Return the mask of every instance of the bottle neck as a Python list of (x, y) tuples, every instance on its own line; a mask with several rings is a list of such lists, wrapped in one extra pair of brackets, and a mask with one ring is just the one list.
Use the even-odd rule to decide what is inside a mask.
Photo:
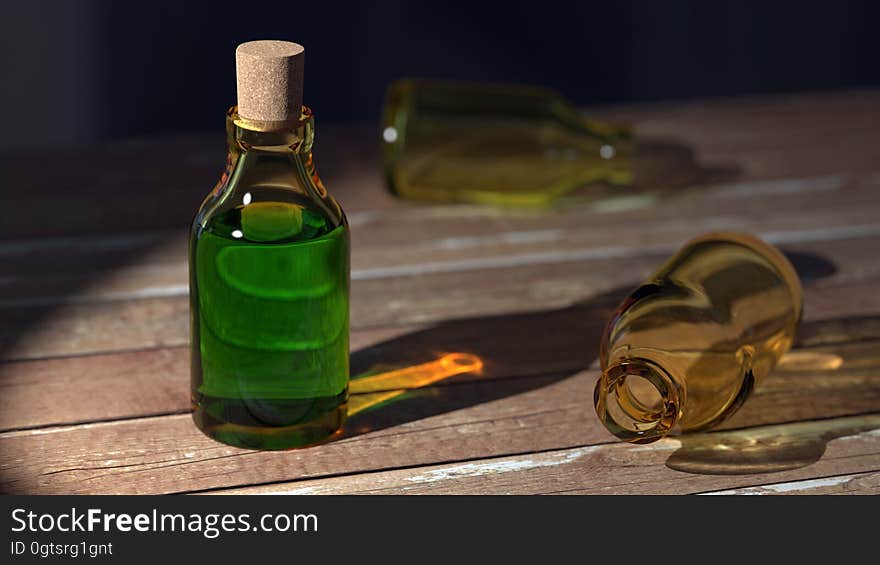
[(227, 141), (229, 151), (227, 169), (229, 176), (236, 177), (246, 170), (265, 170), (271, 177), (272, 169), (285, 168), (292, 164), (299, 170), (303, 178), (303, 188), (310, 192), (314, 192), (317, 198), (323, 200), (328, 199), (328, 194), (317, 173), (312, 156), (312, 149), (315, 136), (314, 119), (311, 110), (303, 105), (300, 119), (283, 122), (259, 122), (241, 118), (233, 106), (227, 113)]
[(299, 119), (280, 122), (265, 122), (250, 120), (237, 115), (237, 107), (232, 107), (227, 113), (227, 140), (230, 153), (237, 154), (291, 154), (309, 158), (314, 140), (314, 120), (311, 110), (304, 105)]
[(303, 106), (300, 119), (281, 122), (257, 122), (240, 117), (235, 106), (227, 112), (226, 125), (228, 150), (225, 172), (203, 205), (203, 210), (200, 214), (201, 221), (239, 205), (261, 200), (295, 202), (322, 215), (336, 226), (345, 224), (345, 217), (337, 201), (329, 194), (318, 175), (312, 157), (312, 148), (314, 140), (314, 119), (309, 107)]
[(554, 96), (551, 100), (550, 105), (551, 111), (562, 124), (574, 131), (578, 131), (581, 135), (595, 139), (599, 149), (599, 156), (602, 160), (620, 163), (620, 166), (630, 169), (634, 166), (631, 162), (635, 153), (635, 144), (631, 126), (623, 123), (613, 123), (596, 120), (584, 116), (582, 112), (566, 100), (558, 96)]
[(685, 398), (685, 389), (660, 366), (646, 359), (636, 358), (620, 359), (605, 369), (595, 387), (594, 400), (599, 418), (610, 432), (622, 440), (634, 443), (649, 443), (665, 437), (678, 423), (683, 409)]

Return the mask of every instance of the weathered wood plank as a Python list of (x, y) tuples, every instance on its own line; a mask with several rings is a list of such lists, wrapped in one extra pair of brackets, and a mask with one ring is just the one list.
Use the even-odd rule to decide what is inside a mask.
[(387, 408), (364, 412), (348, 424), (350, 437), (308, 449), (279, 453), (246, 451), (218, 444), (197, 431), (188, 415), (172, 416), (5, 433), (0, 435), (0, 490), (7, 492), (124, 492), (135, 493), (184, 491), (403, 466), (460, 458), (534, 450), (545, 444), (572, 446), (599, 441), (605, 436), (584, 408), (589, 378), (585, 375), (558, 381), (559, 377), (498, 381), (423, 389)]
[[(714, 446), (714, 455), (727, 461), (727, 474), (689, 473), (670, 467), (669, 462), (686, 449), (680, 439), (666, 439), (644, 446), (614, 443), (433, 466), (229, 490), (219, 493), (346, 494), (683, 494), (732, 487), (741, 489), (750, 485), (819, 478), (847, 473), (871, 473), (880, 470), (880, 415), (801, 423), (747, 430), (751, 437), (793, 443), (803, 439), (802, 450), (815, 449), (815, 458), (785, 459), (787, 453), (778, 454), (766, 447), (764, 455), (771, 466), (781, 458), (789, 465), (772, 472), (747, 472), (757, 468), (755, 454), (729, 447), (725, 438), (731, 434), (699, 434), (689, 440)], [(744, 474), (733, 474), (738, 456), (746, 461), (742, 468)], [(839, 435), (834, 438), (822, 439), (821, 434), (828, 429)], [(721, 441), (713, 442), (712, 435), (721, 436)]]
[[(224, 138), (215, 135), (117, 142), (110, 147), (59, 154), (18, 154), (0, 159), (7, 176), (7, 194), (18, 213), (10, 216), (4, 226), (4, 237), (13, 238), (167, 228), (187, 226), (197, 205), (219, 176), (223, 164)], [(698, 101), (641, 108), (589, 109), (589, 114), (633, 120), (640, 136), (692, 144), (705, 163), (737, 166), (746, 178), (770, 178), (876, 171), (878, 165), (871, 152), (851, 149), (873, 143), (880, 117), (877, 91), (829, 95), (825, 93), (755, 98), (744, 101)], [(355, 128), (321, 125), (315, 154), (322, 174), (350, 212), (398, 206), (384, 191), (363, 188), (382, 186), (378, 170), (379, 136), (373, 123)], [(52, 215), (53, 222), (32, 221), (46, 215), (46, 198), (67, 212), (64, 216)]]
[[(438, 270), (421, 275), (417, 274), (355, 279), (352, 286), (352, 328), (432, 322), (452, 317), (497, 315), (525, 309), (535, 311), (566, 307), (588, 296), (635, 284), (649, 274), (665, 258), (666, 253), (639, 253), (635, 250), (613, 256), (552, 256), (548, 262), (531, 256), (521, 261), (491, 265), (492, 257), (481, 262), (492, 269)], [(188, 342), (188, 297), (174, 293), (138, 299), (0, 308), (0, 359), (27, 359), (143, 348), (181, 346)], [(851, 313), (837, 312), (835, 317), (875, 311), (880, 298), (868, 290), (873, 284), (865, 281), (880, 277), (880, 256), (872, 252), (878, 238), (864, 238), (808, 241), (788, 246), (807, 278), (820, 278), (807, 292), (808, 308), (820, 313), (831, 308), (849, 308)], [(847, 293), (835, 298), (832, 285)]]
[[(480, 374), (465, 373), (448, 378), (440, 384), (519, 377), (597, 368), (599, 335), (619, 296), (608, 294), (592, 298), (591, 303), (565, 309), (443, 322), (436, 324), (358, 330), (352, 333), (352, 370), (355, 377), (431, 362), (444, 352), (461, 352), (479, 356), (484, 366)], [(184, 346), (72, 357), (0, 363), (0, 430), (15, 429), (182, 412), (188, 410), (189, 350)], [(806, 418), (815, 417), (816, 403), (839, 406), (848, 413), (865, 412), (880, 404), (880, 315), (807, 321), (801, 328), (795, 350), (788, 355), (764, 386), (765, 391), (781, 390), (777, 400), (791, 407), (785, 412), (794, 420), (797, 410), (806, 411)], [(534, 340), (531, 335), (554, 335), (554, 339)], [(834, 378), (830, 387), (824, 378), (830, 373)], [(409, 388), (404, 379), (393, 386)]]
[[(4, 239), (58, 234), (68, 238), (77, 233), (107, 234), (115, 227), (120, 232), (169, 228), (184, 231), (197, 204), (214, 181), (222, 160), (222, 139), (185, 138), (121, 143), (106, 153), (60, 157), (57, 167), (46, 167), (46, 156), (19, 156), (2, 161), (13, 176), (7, 186), (19, 194), (17, 199), (39, 208), (33, 215), (19, 209), (3, 233)], [(860, 131), (873, 137), (880, 113), (864, 101), (878, 98), (879, 93), (856, 93), (854, 107), (822, 94), (749, 101), (745, 104), (716, 102), (708, 106), (702, 102), (657, 107), (646, 112), (636, 107), (628, 108), (643, 135), (650, 137), (674, 137), (694, 145), (704, 162), (734, 163), (734, 147), (764, 161), (769, 152), (773, 168), (744, 166), (738, 180), (746, 182), (782, 180), (782, 185), (772, 182), (759, 193), (775, 192), (778, 199), (797, 192), (799, 197), (814, 198), (825, 189), (843, 193), (827, 199), (825, 206), (835, 207), (839, 196), (847, 197), (852, 190), (837, 191), (834, 182), (822, 182), (822, 176), (833, 175), (846, 184), (851, 176), (858, 177), (862, 170), (877, 172), (877, 163), (863, 152), (853, 151)], [(414, 206), (393, 200), (383, 192), (378, 164), (375, 132), (372, 127), (332, 128), (324, 152), (331, 150), (328, 161), (329, 178), (339, 178), (339, 191), (351, 213), (376, 229), (369, 239), (382, 240), (385, 230), (415, 238), (438, 239), (448, 234), (441, 222), (464, 222), (470, 227), (491, 235), (508, 223), (524, 222), (524, 214), (471, 207)], [(723, 206), (736, 205), (730, 198), (754, 193), (758, 186), (717, 189), (706, 187), (670, 202), (659, 202), (655, 219), (677, 216), (694, 218), (706, 216), (705, 196)], [(53, 215), (52, 224), (32, 222), (31, 218), (45, 216), (47, 202), (66, 213)], [(158, 170), (153, 164), (166, 157), (169, 153), (188, 155)], [(768, 209), (757, 204), (745, 213), (736, 211), (743, 221)], [(770, 210), (784, 213), (787, 207), (806, 208), (790, 197), (784, 206), (770, 206)], [(824, 168), (817, 182), (805, 173), (805, 165), (817, 166)], [(398, 221), (406, 225), (417, 222), (421, 230), (396, 229)], [(821, 151), (819, 159), (804, 159), (804, 151)], [(873, 168), (854, 166), (853, 160), (873, 163)], [(818, 107), (806, 113), (816, 119), (802, 119), (811, 103)], [(831, 139), (849, 139), (847, 144), (827, 143)], [(572, 216), (555, 212), (550, 216), (555, 227), (556, 217)], [(575, 206), (576, 217), (590, 210)], [(17, 231), (14, 224), (20, 216), (24, 225)], [(541, 219), (532, 217), (531, 224), (540, 225)], [(385, 243), (400, 242), (399, 236)], [(726, 135), (717, 135), (720, 127)]]
[[(190, 356), (188, 345), (92, 355), (0, 363), (0, 430), (16, 429), (178, 413), (190, 410), (189, 386)], [(415, 326), (359, 331), (351, 335), (352, 350), (365, 350), (382, 342), (419, 328)], [(364, 362), (354, 367), (370, 369)], [(425, 353), (425, 362), (434, 359)]]
[(816, 495), (839, 494), (870, 495), (880, 494), (880, 472), (866, 472), (861, 473), (795, 481), (741, 488), (705, 493), (700, 493), (707, 495)]
[[(571, 247), (572, 239), (562, 232), (554, 232), (552, 239), (559, 239), (557, 247), (524, 243), (511, 245), (471, 243), (450, 245), (465, 246), (454, 254), (434, 253), (428, 248), (412, 253), (402, 248), (398, 254), (389, 248), (367, 255), (369, 267), (352, 269), (352, 277), (355, 282), (377, 279), (472, 271), (582, 261), (659, 259), (673, 253), (686, 239), (708, 230), (693, 230), (686, 236), (669, 244), (661, 231), (652, 243), (590, 247), (585, 241), (583, 247)], [(154, 263), (139, 260), (130, 264), (100, 271), (60, 272), (15, 275), (0, 278), (0, 316), (4, 308), (49, 306), (184, 296), (188, 293), (188, 270), (186, 261)], [(820, 253), (826, 247), (834, 256), (826, 260), (829, 271), (834, 263), (852, 275), (868, 272), (877, 265), (866, 252), (880, 236), (880, 224), (862, 224), (817, 230), (802, 230), (766, 232), (768, 241), (782, 243), (787, 249), (811, 248)], [(498, 238), (519, 238), (548, 232), (507, 232)], [(397, 256), (395, 260), (381, 260), (380, 255)]]
[[(0, 359), (57, 358), (0, 364), (0, 427), (25, 428), (70, 422), (131, 418), (124, 420), (0, 433), (0, 489), (11, 492), (175, 492), (294, 481), (296, 488), (331, 473), (385, 474), (387, 469), (551, 451), (589, 450), (556, 476), (561, 491), (616, 492), (623, 488), (657, 488), (686, 489), (696, 475), (681, 470), (733, 463), (712, 458), (714, 437), (740, 448), (756, 433), (759, 445), (794, 446), (782, 463), (817, 455), (817, 442), (798, 443), (805, 436), (832, 442), (814, 465), (770, 473), (695, 480), (707, 490), (726, 490), (844, 475), (866, 476), (877, 471), (876, 416), (844, 416), (878, 411), (875, 341), (874, 324), (858, 317), (880, 312), (880, 300), (873, 291), (880, 273), (875, 252), (880, 166), (873, 155), (850, 147), (872, 143), (880, 120), (879, 92), (700, 103), (627, 109), (642, 136), (691, 144), (703, 165), (737, 168), (737, 183), (722, 184), (707, 171), (707, 188), (656, 202), (641, 198), (592, 205), (573, 198), (539, 214), (472, 207), (420, 206), (394, 200), (382, 191), (370, 129), (337, 145), (326, 179), (352, 216), (355, 232), (354, 336), (357, 363), (367, 370), (377, 364), (418, 363), (429, 345), (475, 346), (488, 362), (483, 376), (464, 376), (394, 397), (393, 410), (377, 406), (354, 417), (346, 439), (306, 450), (279, 454), (247, 452), (219, 445), (198, 434), (186, 415), (143, 417), (185, 410), (187, 318), (183, 232), (147, 232), (97, 244), (77, 235), (185, 228), (193, 210), (216, 176), (218, 144), (181, 139), (174, 153), (187, 156), (175, 171), (154, 168), (160, 144), (118, 145), (108, 166), (106, 153), (70, 156), (48, 175), (42, 157), (15, 159), (11, 187), (17, 213), (4, 227), (4, 238), (64, 236), (70, 239), (2, 243)], [(722, 431), (679, 440), (682, 444), (646, 459), (630, 445), (597, 445), (610, 439), (592, 415), (591, 392), (595, 369), (574, 374), (592, 361), (593, 350), (577, 349), (575, 337), (590, 333), (602, 316), (553, 318), (574, 302), (639, 280), (686, 236), (718, 228), (772, 231), (795, 249), (833, 260), (836, 270), (807, 290), (807, 318), (828, 326), (808, 325), (796, 352)], [(529, 361), (520, 331), (536, 319), (570, 331), (557, 347), (550, 343)], [(33, 223), (49, 201), (67, 212), (51, 225)], [(585, 483), (576, 461), (598, 454), (585, 469), (600, 478)], [(509, 326), (500, 348), (480, 337)], [(503, 489), (478, 477), (462, 489)], [(821, 424), (766, 425), (818, 418), (838, 418)], [(747, 464), (779, 463), (780, 458), (747, 459)], [(130, 377), (132, 385), (120, 396), (120, 378)], [(507, 475), (522, 490), (522, 476)], [(586, 309), (597, 312), (604, 306), (594, 301)]]
[[(570, 371), (548, 376), (476, 381), (414, 390), (396, 397), (392, 403), (353, 416), (345, 439), (309, 449), (284, 453), (256, 453), (223, 446), (199, 434), (186, 415), (150, 418), (0, 433), (0, 485), (9, 492), (173, 492), (316, 478), (322, 476), (587, 446), (612, 440), (593, 414), (591, 395), (596, 375), (593, 369), (569, 377)], [(795, 421), (880, 411), (876, 341), (820, 346), (802, 352), (773, 375), (721, 430)], [(757, 440), (734, 436), (734, 445), (775, 445), (774, 436), (765, 434)], [(705, 445), (688, 444), (699, 457), (689, 465), (705, 464)], [(834, 430), (819, 429), (821, 438), (851, 429), (845, 427)], [(867, 469), (835, 467), (834, 474), (860, 472)], [(678, 461), (679, 468), (688, 468), (688, 461)]]
[[(127, 311), (149, 317), (142, 309), (143, 300), (107, 307), (107, 327), (87, 317), (73, 318), (67, 322), (85, 322), (98, 330), (80, 332), (87, 345), (111, 350), (143, 347), (143, 337), (159, 335), (174, 340), (169, 348), (154, 348), (75, 357), (0, 363), (0, 381), (5, 391), (0, 397), (0, 430), (180, 412), (187, 409), (188, 350), (184, 347), (188, 340), (186, 312), (179, 310), (173, 324), (162, 318), (155, 327), (134, 322), (138, 316), (113, 317)], [(600, 332), (622, 292), (613, 291), (596, 295), (571, 307), (465, 318), (452, 321), (358, 329), (352, 331), (353, 374), (422, 363), (435, 359), (439, 353), (458, 351), (479, 355), (486, 365), (482, 378), (501, 378), (580, 370), (595, 362)], [(880, 337), (874, 318), (862, 316), (880, 310), (869, 301), (851, 299), (854, 294), (870, 298), (872, 282), (808, 290), (806, 318), (810, 322), (801, 329), (801, 345), (842, 342)], [(851, 257), (841, 272), (831, 277), (831, 282), (848, 276), (851, 270), (860, 278), (869, 261), (859, 261), (861, 246), (845, 241), (804, 248), (819, 255)], [(78, 353), (81, 345), (68, 325), (55, 323), (42, 330), (42, 339), (33, 338), (34, 347), (63, 346), (67, 352)], [(467, 295), (461, 295), (462, 306), (477, 308)], [(531, 340), (532, 335), (555, 335), (553, 340)], [(454, 383), (468, 378), (467, 374), (452, 378)], [(80, 310), (94, 311), (93, 307), (79, 306)], [(569, 271), (568, 278), (576, 277), (578, 271)], [(626, 267), (614, 269), (619, 276)], [(579, 289), (573, 282), (570, 290)]]
[[(368, 272), (421, 263), (453, 262), (499, 255), (530, 254), (588, 249), (627, 250), (647, 246), (666, 252), (692, 236), (712, 230), (730, 229), (765, 233), (792, 232), (782, 243), (791, 242), (791, 237), (818, 239), (822, 231), (829, 236), (857, 237), (860, 229), (867, 235), (878, 233), (876, 210), (880, 208), (880, 175), (865, 177), (835, 175), (816, 178), (742, 182), (704, 186), (677, 197), (652, 195), (626, 196), (593, 204), (574, 203), (555, 209), (540, 212), (461, 206), (401, 206), (397, 209), (352, 214), (353, 236), (353, 264), (355, 271)], [(103, 236), (85, 236), (0, 243), (0, 284), (9, 290), (24, 289), (38, 277), (52, 276), (40, 284), (54, 283), (58, 288), (80, 288), (100, 274), (130, 266), (155, 279), (163, 270), (178, 267), (177, 277), (154, 283), (158, 286), (186, 283), (186, 226), (180, 226), (177, 230)], [(620, 230), (621, 222), (642, 228)], [(176, 276), (173, 269), (166, 277)]]
[[(99, 234), (172, 228), (189, 225), (199, 204), (218, 180), (225, 164), (225, 136), (221, 129), (216, 135), (188, 135), (146, 138), (116, 141), (106, 147), (54, 150), (48, 155), (43, 151), (23, 151), (0, 157), (0, 164), (8, 174), (5, 195), (17, 212), (4, 218), (4, 238), (67, 236), (75, 234)], [(383, 193), (366, 195), (360, 192), (358, 182), (365, 167), (373, 167), (380, 149), (373, 124), (322, 125), (320, 147), (316, 151), (320, 169), (334, 192), (344, 196), (351, 210), (373, 208), (384, 198), (391, 203), (392, 197)]]

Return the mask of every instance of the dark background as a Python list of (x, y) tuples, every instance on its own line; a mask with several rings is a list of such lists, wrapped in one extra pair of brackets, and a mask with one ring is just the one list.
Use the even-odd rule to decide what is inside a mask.
[(304, 44), (307, 50), (305, 100), (315, 110), (320, 123), (375, 119), (379, 115), (384, 89), (393, 78), (413, 76), (534, 83), (555, 88), (579, 105), (861, 87), (880, 84), (878, 4), (867, 2), (615, 2), (375, 2), (166, 2), (19, 0), (5, 3), (2, 54), (4, 129), (1, 144), (6, 147), (69, 145), (136, 136), (222, 130), (225, 109), (235, 101), (234, 48), (241, 41), (269, 38), (290, 39)]

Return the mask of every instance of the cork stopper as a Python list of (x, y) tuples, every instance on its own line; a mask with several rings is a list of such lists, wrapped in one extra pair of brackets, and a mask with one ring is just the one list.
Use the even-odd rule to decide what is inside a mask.
[(260, 40), (243, 43), (236, 48), (236, 56), (238, 111), (239, 116), (248, 120), (264, 122), (279, 122), (299, 119), (301, 114), (303, 77), (304, 49), (301, 45), (292, 42), (275, 40)]

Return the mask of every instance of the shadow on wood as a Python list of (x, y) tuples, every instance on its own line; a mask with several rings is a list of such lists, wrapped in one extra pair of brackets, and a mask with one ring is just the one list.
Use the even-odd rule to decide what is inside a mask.
[(652, 202), (687, 194), (707, 185), (734, 181), (741, 173), (740, 168), (732, 165), (705, 165), (699, 162), (692, 147), (683, 143), (667, 139), (647, 138), (638, 138), (636, 152), (633, 158), (634, 180), (632, 186), (624, 187), (602, 183), (591, 183), (564, 196), (560, 200), (569, 203), (584, 200), (595, 202), (601, 206), (615, 206), (613, 201), (603, 202), (598, 199), (605, 197), (643, 198)]
[(682, 445), (666, 462), (667, 468), (695, 474), (734, 475), (781, 472), (808, 466), (820, 460), (831, 440), (852, 436), (880, 428), (880, 415), (869, 415), (863, 417), (802, 422), (780, 425), (679, 437)]
[[(351, 359), (352, 387), (351, 413), (343, 438), (398, 425), (522, 393), (568, 378), (589, 367), (597, 361), (602, 333), (614, 310), (633, 287), (622, 286), (561, 309), (446, 321), (429, 328), (408, 334), (353, 353)], [(789, 257), (805, 284), (832, 274), (836, 271), (834, 264), (818, 255), (790, 252)], [(442, 367), (444, 356), (466, 357), (468, 363), (479, 363), (479, 371)], [(593, 411), (592, 398), (583, 398), (584, 410)]]
[[(526, 392), (568, 378), (589, 367), (598, 356), (598, 347), (603, 329), (614, 308), (629, 288), (618, 288), (564, 309), (447, 321), (426, 329), (384, 342), (352, 354), (351, 362), (353, 374), (360, 375), (352, 380), (352, 391), (370, 390), (352, 397), (352, 413), (343, 438), (413, 421)], [(444, 359), (467, 359), (478, 371), (449, 370), (442, 368)], [(592, 410), (592, 399), (584, 398), (584, 410)], [(386, 386), (374, 386), (385, 381)], [(425, 382), (436, 386), (424, 387)]]
[[(807, 466), (820, 460), (830, 440), (859, 434), (880, 428), (880, 413), (880, 317), (862, 317), (812, 322), (802, 326), (797, 346), (781, 360), (778, 366), (727, 425), (740, 429), (679, 436), (682, 445), (665, 463), (674, 470), (703, 474), (748, 474), (778, 472)], [(841, 420), (840, 416), (865, 415)]]
[(701, 185), (732, 181), (740, 175), (742, 169), (733, 165), (708, 165), (700, 163), (692, 147), (674, 140), (654, 138), (639, 138), (637, 144), (637, 149), (634, 161), (635, 173), (635, 188), (651, 190), (660, 188), (663, 192)]

